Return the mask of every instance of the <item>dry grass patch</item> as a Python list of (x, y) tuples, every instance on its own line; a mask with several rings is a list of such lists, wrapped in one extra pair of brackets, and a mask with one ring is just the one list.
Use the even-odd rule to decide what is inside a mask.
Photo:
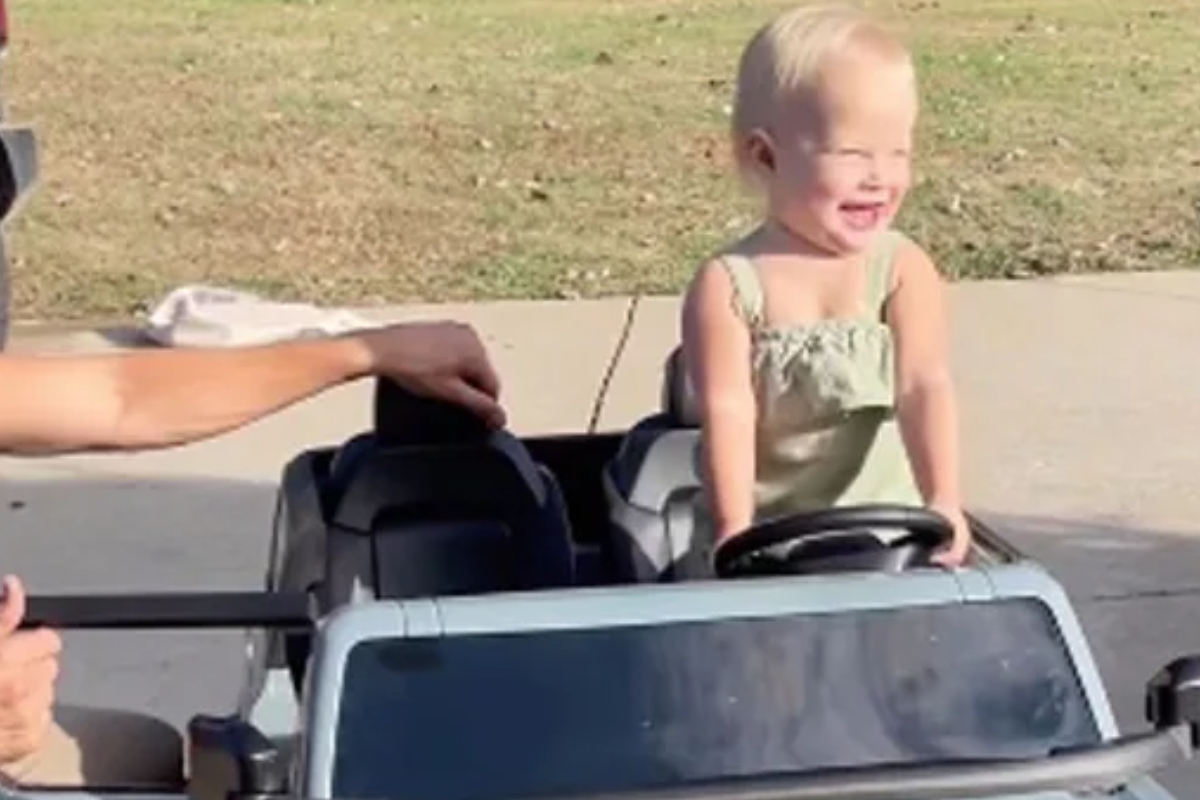
[[(13, 228), (17, 315), (66, 318), (131, 313), (183, 281), (206, 280), (331, 304), (676, 291), (704, 251), (750, 222), (752, 208), (735, 188), (723, 149), (732, 71), (743, 40), (782, 3), (717, 0), (25, 0), (11, 10), (16, 38), (3, 78), (11, 116), (36, 123), (43, 145), (43, 184)], [(925, 97), (919, 184), (903, 221), (954, 276), (1015, 276), (1079, 270), (1190, 267), (1200, 250), (1198, 169), (1200, 4), (1175, 0), (1151, 4), (1088, 0), (891, 3), (919, 47)]]

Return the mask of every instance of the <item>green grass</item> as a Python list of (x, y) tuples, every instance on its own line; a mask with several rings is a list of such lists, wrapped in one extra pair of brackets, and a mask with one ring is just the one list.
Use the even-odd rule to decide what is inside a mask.
[[(784, 3), (712, 0), (21, 0), (10, 11), (16, 33), (2, 84), (11, 117), (36, 124), (42, 143), (44, 182), (12, 227), (16, 312), (21, 317), (74, 318), (131, 314), (184, 281), (210, 281), (330, 304), (678, 291), (701, 255), (752, 222), (754, 207), (731, 176), (724, 142), (734, 63), (748, 34)], [(1189, 268), (1200, 254), (1200, 56), (1200, 4), (1182, 0), (1146, 3), (1123, 0), (934, 0), (874, 5), (902, 22), (918, 50), (924, 93), (917, 185), (901, 221), (953, 277), (1010, 277), (1074, 271)]]

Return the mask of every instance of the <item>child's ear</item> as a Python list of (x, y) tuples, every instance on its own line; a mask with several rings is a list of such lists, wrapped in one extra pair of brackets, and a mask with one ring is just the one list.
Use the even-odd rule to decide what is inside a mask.
[(751, 164), (769, 174), (775, 171), (776, 163), (773, 144), (769, 135), (761, 130), (755, 130), (747, 137), (746, 150)]

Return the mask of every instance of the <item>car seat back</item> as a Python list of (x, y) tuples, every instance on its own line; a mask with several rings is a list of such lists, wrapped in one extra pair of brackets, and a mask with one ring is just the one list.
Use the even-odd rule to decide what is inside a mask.
[[(574, 559), (570, 531), (561, 494), (551, 474), (535, 462), (518, 439), (507, 431), (491, 431), (467, 412), (413, 396), (381, 383), (377, 388), (375, 430), (353, 437), (335, 451), (312, 451), (295, 458), (285, 470), (279, 501), (269, 588), (282, 591), (314, 591), (322, 614), (345, 603), (374, 598), (394, 598), (563, 587), (574, 583)], [(308, 651), (308, 636), (288, 637), (288, 660), (296, 677)]]
[(687, 373), (682, 346), (669, 352), (663, 367), (660, 395), (661, 412), (640, 420), (628, 432), (614, 458), (606, 467), (604, 478), (610, 513), (610, 559), (621, 582), (670, 581), (710, 577), (711, 533), (705, 525), (697, 525), (701, 499), (699, 414), (694, 389)]
[(660, 393), (661, 411), (673, 426), (688, 428), (698, 427), (700, 423), (700, 416), (694, 387), (687, 372), (682, 346), (678, 346), (670, 352), (665, 362)]
[[(406, 597), (567, 586), (572, 582), (571, 544), (563, 506), (552, 478), (538, 468), (515, 437), (502, 430), (475, 444), (388, 446), (377, 441), (349, 465), (352, 474), (332, 478), (343, 488), (332, 504), (329, 528), (332, 535), (324, 579), (329, 604), (352, 601), (357, 586), (369, 588), (375, 597)], [(369, 540), (369, 554), (362, 554), (355, 539)]]
[(699, 429), (677, 426), (669, 414), (658, 414), (642, 420), (632, 427), (622, 442), (617, 454), (607, 466), (603, 477), (610, 510), (610, 559), (620, 581), (631, 582), (669, 581), (708, 576), (708, 547), (703, 526), (696, 525), (701, 495), (698, 459)]

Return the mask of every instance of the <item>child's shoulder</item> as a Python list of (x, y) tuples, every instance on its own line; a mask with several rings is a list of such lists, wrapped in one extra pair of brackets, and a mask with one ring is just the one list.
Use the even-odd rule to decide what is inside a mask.
[(921, 247), (915, 239), (902, 229), (897, 227), (889, 227), (879, 235), (876, 247), (893, 258), (909, 253), (914, 249), (921, 251)]
[(889, 280), (889, 288), (893, 289), (906, 273), (917, 271), (924, 271), (934, 267), (932, 258), (925, 248), (914, 238), (901, 229), (892, 227), (882, 233), (876, 247), (876, 256), (887, 269)]
[(698, 259), (685, 289), (685, 298), (696, 302), (703, 298), (702, 304), (713, 301), (723, 304), (743, 291), (747, 276), (739, 274), (751, 264), (749, 253), (743, 248), (735, 244), (716, 249)]
[(756, 279), (746, 271), (753, 269), (752, 263), (753, 251), (748, 245), (747, 238), (743, 238), (716, 248), (697, 260), (683, 295), (685, 317), (697, 313), (706, 318), (714, 316), (727, 319), (729, 314), (744, 318), (754, 304)]
[(885, 232), (890, 241), (885, 242), (887, 251), (886, 271), (882, 287), (882, 300), (887, 303), (896, 296), (898, 291), (904, 288), (906, 295), (925, 295), (932, 291), (937, 293), (943, 283), (943, 277), (932, 256), (919, 242), (902, 231), (893, 228)]
[(928, 253), (925, 247), (913, 236), (902, 229), (895, 227), (890, 227), (881, 234), (881, 243), (893, 259), (908, 258), (929, 258)]
[(721, 280), (727, 280), (731, 272), (737, 269), (739, 264), (753, 264), (754, 252), (750, 244), (750, 237), (746, 236), (729, 242), (710, 251), (699, 258), (694, 267), (692, 277), (692, 283), (706, 279), (711, 280), (714, 274)]
[(932, 265), (932, 257), (925, 247), (915, 238), (899, 228), (890, 228), (882, 234), (880, 245), (894, 272), (915, 267), (919, 269)]

